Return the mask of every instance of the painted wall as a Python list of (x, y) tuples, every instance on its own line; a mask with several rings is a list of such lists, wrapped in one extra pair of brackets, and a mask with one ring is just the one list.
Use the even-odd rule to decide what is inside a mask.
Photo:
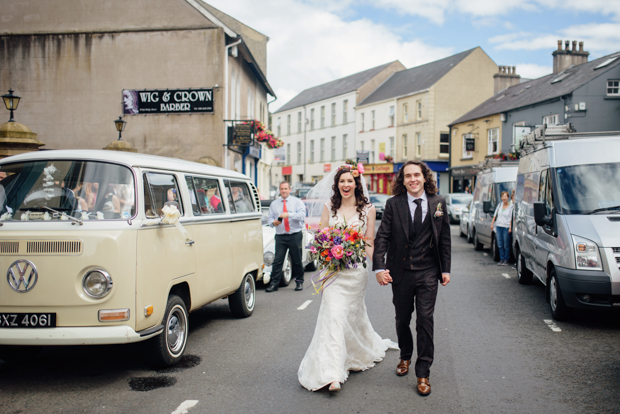
[[(493, 129), (498, 129), (498, 144), (499, 152), (508, 153), (500, 149), (504, 147), (501, 141), (502, 139), (502, 128), (505, 123), (500, 121), (500, 114), (495, 114), (490, 116), (454, 125), (452, 128), (453, 135), (451, 141), (451, 167), (456, 167), (468, 165), (476, 165), (488, 158), (493, 158), (492, 149), (489, 148), (488, 141), (489, 131)], [(465, 154), (463, 150), (464, 144), (463, 135), (471, 133), (475, 135), (475, 151), (472, 152), (470, 157)]]

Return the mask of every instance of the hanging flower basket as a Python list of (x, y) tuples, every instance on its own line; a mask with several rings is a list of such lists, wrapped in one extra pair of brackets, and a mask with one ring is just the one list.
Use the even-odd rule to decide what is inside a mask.
[(393, 157), (388, 155), (389, 156), (385, 156), (385, 161), (388, 163), (393, 163)]
[(253, 121), (249, 121), (248, 123), (253, 125), (255, 130), (255, 137), (256, 141), (266, 144), (267, 147), (271, 149), (279, 148), (283, 146), (284, 142), (280, 139), (276, 138), (270, 130), (266, 129), (265, 125), (259, 121), (255, 120)]

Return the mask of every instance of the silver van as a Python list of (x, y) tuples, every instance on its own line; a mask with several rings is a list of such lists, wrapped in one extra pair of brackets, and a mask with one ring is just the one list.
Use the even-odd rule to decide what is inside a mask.
[(515, 188), (518, 168), (515, 162), (510, 164), (505, 163), (501, 166), (494, 166), (486, 168), (478, 172), (473, 197), (473, 201), (470, 213), (469, 237), (473, 240), (475, 250), (482, 250), (484, 246), (490, 247), (492, 251), (495, 261), (499, 261), (499, 251), (495, 237), (495, 233), (491, 228), (491, 224), (495, 208), (501, 200), (501, 193), (506, 190), (509, 194)]
[(620, 135), (603, 133), (577, 134), (543, 127), (530, 134), (522, 145), (515, 197), (513, 249), (516, 257), (519, 283), (528, 284), (535, 275), (545, 286), (553, 318), (561, 320), (570, 316), (571, 308), (609, 309), (620, 306), (620, 179)]

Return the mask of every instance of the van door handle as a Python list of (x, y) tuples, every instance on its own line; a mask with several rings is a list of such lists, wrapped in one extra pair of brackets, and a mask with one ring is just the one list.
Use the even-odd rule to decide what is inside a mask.
[(185, 242), (186, 245), (190, 245), (190, 246), (194, 244), (196, 242), (192, 240), (189, 240)]

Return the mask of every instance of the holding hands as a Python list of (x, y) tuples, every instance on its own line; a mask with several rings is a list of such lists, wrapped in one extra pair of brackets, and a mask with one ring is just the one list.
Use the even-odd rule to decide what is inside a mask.
[(376, 273), (376, 277), (378, 282), (381, 286), (385, 286), (389, 284), (389, 283), (393, 281), (392, 278), (389, 273), (389, 270), (383, 270), (385, 271), (378, 272)]

